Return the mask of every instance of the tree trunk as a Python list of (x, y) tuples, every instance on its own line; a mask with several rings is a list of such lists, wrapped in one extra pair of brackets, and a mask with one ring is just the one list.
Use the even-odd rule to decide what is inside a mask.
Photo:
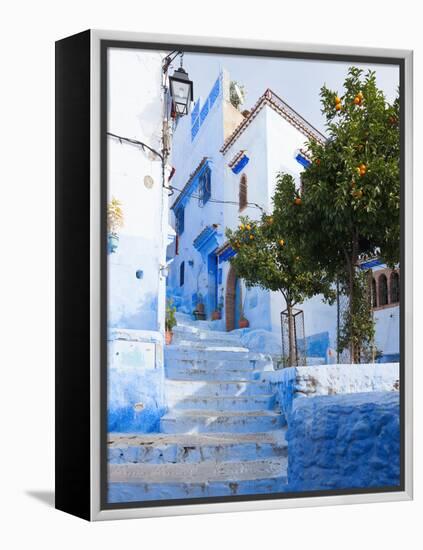
[(358, 258), (358, 235), (356, 230), (354, 230), (352, 238), (352, 252), (348, 263), (349, 273), (349, 311), (350, 333), (350, 359), (353, 364), (360, 362), (360, 343), (356, 341), (356, 334), (354, 333), (353, 322), (355, 314), (356, 300), (356, 284), (355, 280), (356, 272), (355, 274)]
[(291, 303), (287, 303), (288, 321), (288, 331), (289, 353), (289, 367), (296, 366), (297, 362), (296, 351), (296, 343), (294, 321), (293, 311), (293, 307)]

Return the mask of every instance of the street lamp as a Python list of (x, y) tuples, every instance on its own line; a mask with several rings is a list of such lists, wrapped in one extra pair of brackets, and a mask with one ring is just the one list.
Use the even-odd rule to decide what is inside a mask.
[(173, 104), (173, 109), (177, 117), (178, 116), (183, 116), (188, 114), (191, 101), (193, 100), (193, 82), (189, 80), (188, 73), (181, 67), (174, 71), (173, 75), (169, 77), (170, 88), (170, 92)]

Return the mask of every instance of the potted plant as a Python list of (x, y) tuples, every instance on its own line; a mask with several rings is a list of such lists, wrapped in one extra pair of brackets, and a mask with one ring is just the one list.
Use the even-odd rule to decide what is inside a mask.
[(172, 332), (173, 327), (177, 325), (176, 317), (175, 312), (176, 314), (176, 308), (171, 300), (168, 300), (166, 304), (165, 330), (165, 341), (166, 345), (171, 345), (173, 336), (173, 330)]
[(239, 322), (239, 328), (247, 328), (249, 327), (249, 323), (248, 319), (243, 315), (245, 314), (241, 314), (241, 316)]
[(220, 320), (222, 316), (223, 302), (223, 296), (221, 296), (221, 298), (217, 307), (216, 310), (213, 311), (211, 316), (212, 320)]
[(244, 309), (246, 297), (246, 293), (245, 293), (243, 302), (242, 303), (241, 307), (239, 324), (239, 328), (243, 329), (244, 328), (248, 328), (249, 326), (249, 322), (247, 318), (245, 317), (244, 313)]
[(196, 309), (199, 313), (203, 313), (205, 312), (205, 308), (203, 300), (203, 297), (201, 293), (198, 293), (198, 299), (196, 307)]
[(211, 315), (211, 318), (214, 322), (214, 320), (220, 320), (221, 318), (221, 311), (219, 307), (217, 309), (213, 311)]
[(118, 246), (119, 240), (118, 231), (124, 224), (124, 219), (122, 207), (120, 201), (113, 197), (107, 206), (107, 218), (108, 240), (108, 249), (109, 253), (114, 253)]
[(196, 320), (205, 320), (206, 318), (205, 308), (202, 295), (201, 293), (198, 293), (197, 302), (195, 310), (194, 309), (193, 314)]

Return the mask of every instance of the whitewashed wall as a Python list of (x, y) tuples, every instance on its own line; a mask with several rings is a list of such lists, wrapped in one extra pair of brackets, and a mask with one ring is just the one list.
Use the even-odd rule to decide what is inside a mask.
[[(167, 195), (162, 189), (160, 160), (152, 156), (147, 156), (139, 147), (108, 137), (108, 200), (114, 197), (121, 202), (124, 215), (124, 226), (119, 232), (119, 245), (116, 252), (108, 255), (109, 275), (109, 324), (114, 327), (163, 331), (164, 313), (165, 278), (160, 276), (160, 266), (165, 263), (165, 251), (164, 240), (167, 235)], [(145, 142), (156, 150), (160, 149), (162, 111), (161, 88), (161, 54), (156, 52), (134, 51), (123, 49), (111, 49), (109, 53), (109, 90), (108, 131), (113, 133)], [(154, 179), (153, 189), (146, 189), (143, 178), (148, 175)], [(141, 280), (136, 277), (136, 271), (144, 272)]]

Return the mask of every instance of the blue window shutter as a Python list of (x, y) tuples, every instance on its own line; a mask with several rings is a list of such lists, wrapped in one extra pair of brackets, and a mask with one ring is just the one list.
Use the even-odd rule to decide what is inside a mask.
[(298, 153), (295, 158), (296, 158), (297, 162), (303, 166), (305, 168), (307, 168), (311, 163), (305, 156), (299, 153)]
[(184, 285), (185, 267), (185, 263), (183, 260), (180, 265), (180, 285), (181, 287)]
[(235, 175), (236, 174), (240, 173), (243, 168), (248, 164), (249, 160), (250, 160), (248, 156), (244, 154), (238, 161), (235, 166), (232, 167), (232, 171)]
[(182, 235), (184, 231), (184, 207), (180, 207), (177, 211), (175, 215), (176, 217), (176, 231), (177, 235)]

